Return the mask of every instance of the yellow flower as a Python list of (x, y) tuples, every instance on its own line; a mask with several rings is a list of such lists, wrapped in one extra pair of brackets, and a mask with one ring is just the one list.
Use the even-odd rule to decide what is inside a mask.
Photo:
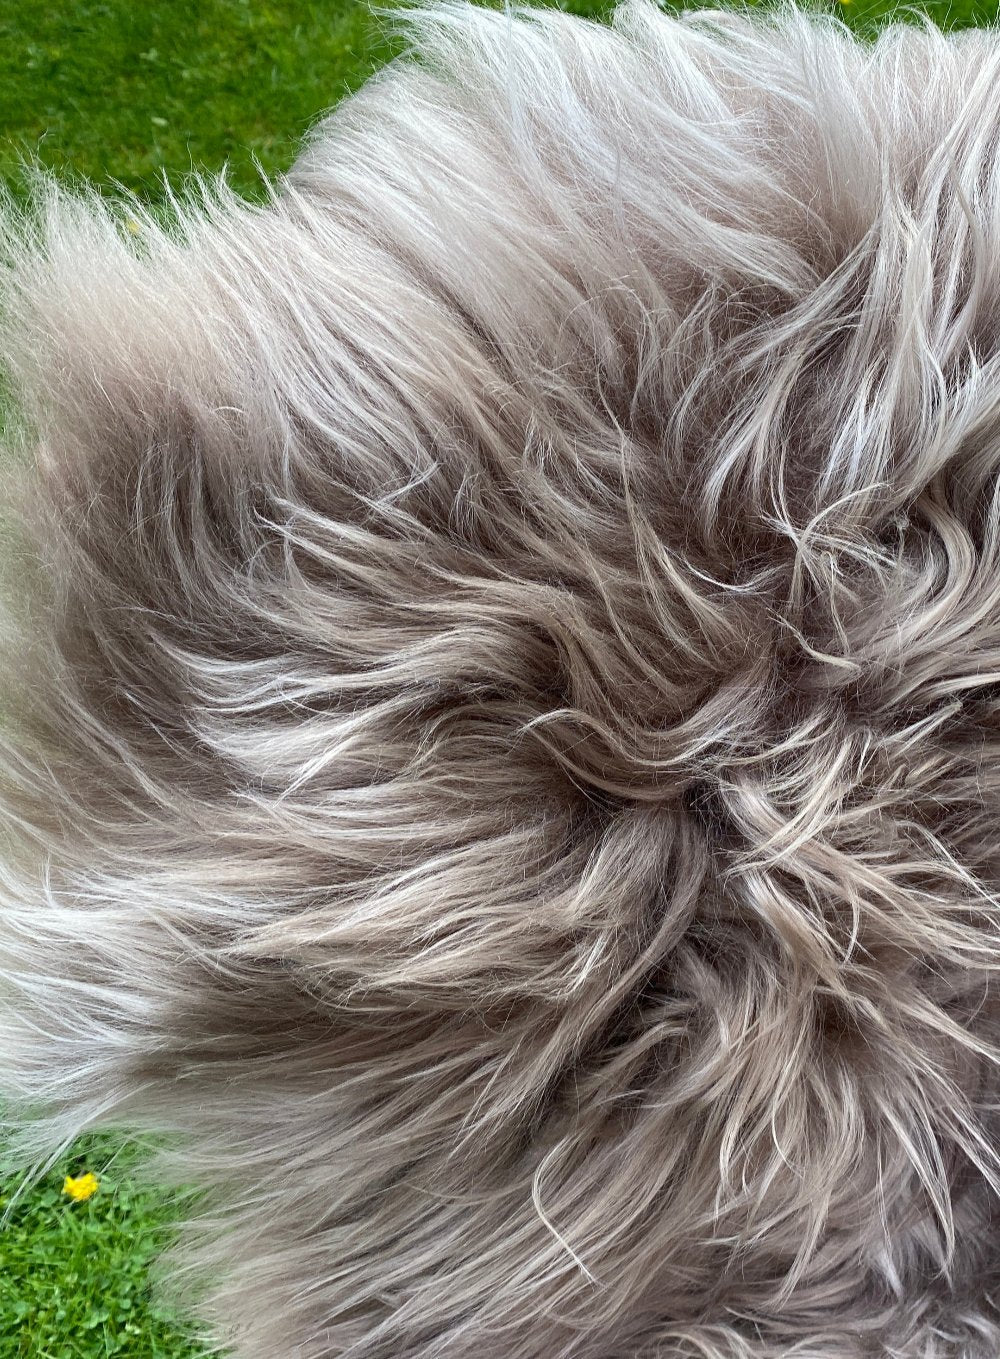
[(99, 1186), (99, 1181), (95, 1175), (89, 1172), (77, 1178), (67, 1176), (64, 1181), (63, 1193), (70, 1196), (73, 1200), (78, 1202), (87, 1200), (96, 1192)]

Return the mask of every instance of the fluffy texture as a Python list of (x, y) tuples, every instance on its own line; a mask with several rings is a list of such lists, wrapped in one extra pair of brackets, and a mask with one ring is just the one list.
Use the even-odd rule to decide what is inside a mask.
[(172, 1260), (173, 1276), (215, 1340), (247, 1359), (989, 1359), (1000, 1349), (998, 1167), (1000, 759), (1000, 35), (895, 25), (866, 47), (837, 19), (810, 11), (666, 13), (630, 0), (607, 29), (555, 11), (507, 15), (446, 0), (402, 19), (412, 50), (324, 121), (265, 206), (248, 206), (217, 184), (176, 203), (172, 221), (46, 188), (34, 225), (8, 226), (3, 350), (30, 425), (25, 468), (8, 479), (33, 585), (27, 625), (8, 627), (7, 727), (0, 778), (0, 1088), (22, 1108), (25, 1155), (99, 1123), (182, 1135), (159, 1170), (206, 1193)]

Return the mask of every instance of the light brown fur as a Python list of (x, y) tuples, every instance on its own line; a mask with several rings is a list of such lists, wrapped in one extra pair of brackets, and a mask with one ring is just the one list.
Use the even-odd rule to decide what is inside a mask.
[(606, 29), (553, 11), (507, 15), (443, 2), (405, 20), (415, 51), (337, 109), (263, 208), (212, 185), (178, 203), (173, 224), (47, 185), (28, 224), (8, 214), (4, 351), (28, 418), (27, 467), (10, 478), (33, 581), (27, 625), (11, 622), (0, 810), (0, 1090), (19, 1100), (22, 1154), (38, 1156), (89, 1125), (182, 1134), (159, 1170), (208, 1194), (171, 1262), (210, 1335), (243, 1359), (990, 1359), (1000, 1351), (997, 1117), (1000, 799), (1000, 39), (896, 24), (868, 48), (834, 18), (800, 10), (667, 14), (629, 0)]

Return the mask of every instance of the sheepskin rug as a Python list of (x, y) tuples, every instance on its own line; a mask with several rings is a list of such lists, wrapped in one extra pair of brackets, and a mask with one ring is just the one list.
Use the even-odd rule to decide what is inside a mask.
[(990, 1359), (1000, 1352), (1000, 823), (1000, 34), (896, 24), (865, 45), (835, 16), (798, 8), (665, 14), (647, 0), (626, 0), (608, 28), (553, 10), (504, 13), (444, 0), (400, 17), (405, 54), (315, 129), (293, 170), (257, 205), (204, 181), (160, 214), (43, 184), (29, 213), (5, 215), (2, 353), (21, 410), (22, 450), (6, 459), (5, 511), (22, 538), (8, 582), (0, 788), (0, 1086), (27, 1165), (97, 1125), (168, 1135), (156, 1174), (203, 1191), (165, 1270), (208, 1336), (239, 1359)]

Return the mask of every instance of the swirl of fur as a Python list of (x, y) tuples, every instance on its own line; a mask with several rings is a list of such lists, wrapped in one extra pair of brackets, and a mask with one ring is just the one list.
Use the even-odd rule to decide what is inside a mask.
[(0, 811), (0, 1090), (17, 1104), (21, 1153), (38, 1158), (85, 1126), (180, 1133), (158, 1170), (205, 1192), (168, 1264), (213, 1339), (244, 1359), (988, 1359), (1000, 1352), (999, 1118), (1000, 784), (1000, 38), (994, 29), (946, 36), (931, 24), (890, 26), (871, 44), (814, 10), (666, 12), (628, 0), (605, 27), (555, 11), (500, 12), (442, 0), (401, 17), (410, 50), (324, 121), (263, 205), (206, 183), (175, 202), (172, 220), (45, 184), (31, 216), (6, 213), (3, 353), (26, 416), (25, 459), (7, 471), (7, 509), (25, 537), (7, 625)]

